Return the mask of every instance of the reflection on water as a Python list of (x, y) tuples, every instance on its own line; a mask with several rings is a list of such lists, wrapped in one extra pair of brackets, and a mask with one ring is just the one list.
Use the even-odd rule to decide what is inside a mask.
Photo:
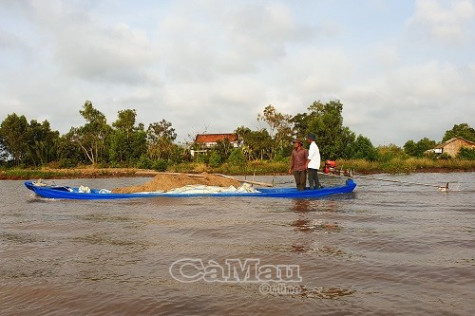
[(293, 200), (294, 205), (291, 209), (295, 212), (309, 212), (310, 210), (310, 205), (311, 201), (307, 199), (299, 200), (301, 199), (295, 199), (297, 200)]
[[(475, 308), (472, 297), (475, 272), (474, 173), (456, 174), (428, 174), (384, 176), (407, 181), (429, 183), (452, 182), (459, 191), (440, 192), (430, 187), (399, 186), (395, 184), (366, 179), (357, 179), (358, 186), (355, 193), (316, 200), (302, 200), (239, 198), (216, 199), (212, 198), (173, 199), (165, 198), (118, 201), (59, 201), (39, 199), (30, 194), (19, 181), (0, 181), (0, 315), (53, 315), (76, 314), (100, 315), (217, 314), (250, 314), (273, 315), (304, 314), (447, 314), (470, 315)], [(291, 285), (300, 290), (292, 293), (261, 293), (259, 284), (210, 282), (181, 283), (171, 277), (169, 270), (172, 263), (183, 258), (193, 258), (223, 263), (230, 258), (258, 258), (263, 265), (298, 265), (303, 281)], [(56, 180), (60, 184), (107, 188), (139, 184), (147, 180), (138, 178), (96, 179)], [(338, 180), (322, 178), (327, 187)], [(292, 181), (291, 177), (283, 177), (275, 183)]]

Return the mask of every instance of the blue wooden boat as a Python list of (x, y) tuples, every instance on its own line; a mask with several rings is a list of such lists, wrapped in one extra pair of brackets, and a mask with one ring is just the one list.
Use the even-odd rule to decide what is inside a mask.
[(327, 187), (320, 189), (299, 191), (295, 188), (259, 188), (257, 193), (243, 192), (229, 192), (207, 193), (170, 193), (166, 192), (160, 193), (155, 192), (133, 193), (121, 194), (123, 193), (112, 193), (106, 190), (90, 189), (90, 192), (85, 193), (77, 187), (73, 187), (52, 185), (39, 185), (31, 181), (25, 182), (25, 186), (39, 196), (44, 198), (59, 199), (103, 200), (116, 199), (149, 198), (156, 197), (201, 197), (205, 196), (212, 197), (247, 197), (270, 198), (314, 199), (336, 194), (351, 193), (357, 185), (352, 179), (348, 179), (345, 184), (341, 186)]

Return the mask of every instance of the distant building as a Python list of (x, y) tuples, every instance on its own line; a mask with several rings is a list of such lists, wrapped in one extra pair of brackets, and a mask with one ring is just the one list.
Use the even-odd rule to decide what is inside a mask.
[(475, 149), (475, 142), (470, 141), (465, 139), (461, 137), (457, 137), (448, 140), (445, 142), (438, 145), (432, 149), (426, 151), (425, 153), (428, 154), (434, 153), (437, 154), (441, 154), (445, 153), (450, 156), (452, 157), (456, 157), (462, 147), (473, 149)]
[(203, 147), (208, 148), (212, 148), (216, 146), (218, 141), (223, 141), (226, 139), (228, 139), (232, 146), (235, 148), (239, 147), (241, 142), (240, 142), (238, 134), (234, 133), (229, 133), (225, 134), (199, 134), (196, 136), (195, 143), (198, 144)]
[(222, 134), (198, 134), (195, 139), (195, 143), (199, 148), (191, 150), (191, 154), (194, 158), (195, 153), (205, 153), (209, 150), (213, 148), (217, 145), (218, 141), (222, 141), (229, 140), (231, 147), (236, 148), (240, 147), (242, 143), (241, 139), (240, 139), (238, 134), (234, 133), (226, 133)]

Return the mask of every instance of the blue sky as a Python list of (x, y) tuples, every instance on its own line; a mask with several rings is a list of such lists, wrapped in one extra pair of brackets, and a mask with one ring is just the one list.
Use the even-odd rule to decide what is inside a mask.
[(370, 138), (374, 145), (403, 144), (409, 139), (418, 140), (426, 136), (439, 142), (445, 131), (460, 123), (475, 126), (475, 0), (385, 0), (237, 1), (206, 0), (200, 1), (145, 1), (1, 0), (0, 8), (0, 119), (11, 113), (23, 114), (29, 119), (49, 120), (53, 127), (63, 133), (84, 123), (78, 111), (88, 99), (113, 122), (119, 110), (133, 108), (137, 110), (139, 121), (146, 124), (164, 119), (172, 122), (181, 141), (201, 132), (230, 132), (242, 125), (252, 128), (265, 127), (255, 119), (269, 103), (288, 115), (303, 112), (314, 101), (340, 100), (344, 106), (344, 124), (356, 133)]

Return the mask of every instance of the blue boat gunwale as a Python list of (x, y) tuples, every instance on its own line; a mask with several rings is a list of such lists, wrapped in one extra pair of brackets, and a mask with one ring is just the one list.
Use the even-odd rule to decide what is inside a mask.
[(91, 193), (82, 193), (78, 192), (78, 188), (65, 186), (36, 186), (31, 180), (24, 183), (26, 187), (37, 195), (44, 198), (63, 199), (97, 200), (116, 199), (148, 198), (159, 197), (248, 197), (283, 198), (300, 198), (307, 199), (324, 197), (329, 195), (351, 193), (357, 185), (352, 179), (347, 179), (345, 185), (339, 186), (327, 187), (313, 190), (307, 189), (299, 192), (296, 187), (272, 188), (258, 188), (259, 193), (239, 192), (200, 193), (195, 193), (191, 194), (187, 193), (172, 194), (168, 193), (129, 193), (125, 194), (117, 193), (100, 193), (100, 190), (95, 189), (91, 189)]

